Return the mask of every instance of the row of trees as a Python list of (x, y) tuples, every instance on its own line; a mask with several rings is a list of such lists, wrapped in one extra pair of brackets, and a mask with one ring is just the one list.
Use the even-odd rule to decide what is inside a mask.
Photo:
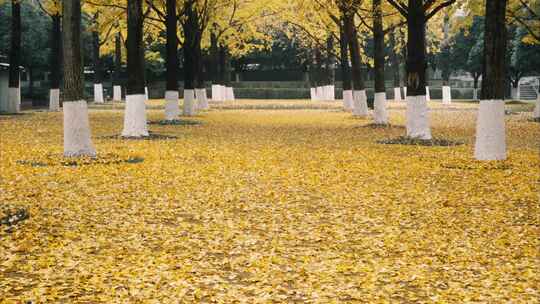
[[(375, 122), (387, 123), (384, 69), (386, 62), (384, 47), (388, 43), (406, 57), (407, 117), (407, 135), (414, 138), (431, 139), (426, 95), (428, 58), (427, 53), (432, 47), (428, 42), (427, 23), (439, 17), (445, 25), (456, 3), (471, 16), (486, 14), (484, 22), (482, 99), (502, 100), (504, 96), (506, 37), (506, 13), (509, 8), (507, 1), (499, 0), (486, 1), (485, 9), (478, 7), (478, 1), (436, 0), (381, 1), (343, 0), (324, 1), (316, 0), (270, 1), (264, 2), (252, 0), (145, 0), (87, 0), (85, 14), (91, 17), (93, 37), (92, 47), (97, 89), (101, 84), (101, 49), (115, 52), (115, 65), (118, 71), (122, 60), (121, 44), (126, 45), (128, 78), (123, 137), (148, 137), (145, 109), (145, 58), (154, 53), (146, 47), (154, 41), (164, 39), (166, 46), (167, 87), (165, 115), (168, 120), (178, 119), (178, 52), (182, 49), (184, 68), (184, 114), (190, 115), (194, 113), (195, 98), (205, 107), (206, 101), (203, 74), (203, 50), (207, 44), (216, 82), (224, 81), (224, 71), (230, 54), (246, 54), (263, 46), (272, 36), (272, 30), (280, 29), (298, 37), (306, 47), (306, 57), (328, 68), (336, 61), (341, 61), (346, 103), (358, 117), (367, 115), (367, 101), (362, 67), (370, 63), (363, 51), (369, 49), (363, 44), (369, 36), (373, 42), (373, 65), (375, 69)], [(65, 155), (92, 155), (87, 109), (82, 92), (82, 61), (80, 41), (83, 8), (79, 1), (42, 0), (41, 5), (50, 15), (62, 18), (64, 77), (64, 121)], [(20, 0), (12, 0), (12, 50), (20, 50), (20, 12)], [(478, 152), (477, 157), (482, 159), (501, 158), (501, 153), (490, 148), (488, 152)], [(500, 113), (500, 104), (495, 111), (491, 106), (499, 103), (494, 102), (487, 105), (483, 102), (480, 109), (480, 121), (484, 112)], [(19, 52), (15, 51), (10, 57), (12, 73), (18, 73)], [(526, 37), (535, 37), (535, 26), (521, 16), (520, 23), (529, 25)], [(443, 31), (443, 48), (448, 48), (448, 31)], [(479, 147), (491, 146), (481, 140), (484, 136), (477, 136)], [(488, 115), (487, 124), (492, 123), (493, 115)], [(484, 133), (488, 134), (496, 127), (490, 126)], [(326, 50), (326, 57), (322, 58), (322, 49)], [(397, 56), (391, 56), (390, 61), (395, 62)], [(59, 39), (51, 39), (51, 43), (58, 43)], [(51, 56), (59, 59), (59, 53)]]

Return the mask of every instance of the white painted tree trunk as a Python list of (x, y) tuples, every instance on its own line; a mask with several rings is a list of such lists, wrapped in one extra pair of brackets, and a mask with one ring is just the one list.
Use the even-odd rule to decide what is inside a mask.
[(517, 87), (513, 87), (512, 85), (511, 90), (511, 96), (512, 100), (520, 100), (520, 93), (519, 86)]
[(7, 101), (6, 112), (11, 113), (19, 113), (20, 111), (21, 99), (21, 92), (20, 87), (9, 87), (8, 90), (8, 97)]
[(363, 90), (358, 91), (354, 90), (353, 93), (353, 101), (354, 99), (353, 108), (353, 115), (355, 116), (364, 117), (368, 115), (368, 111), (367, 100), (366, 92), (367, 91)]
[(150, 99), (149, 98), (148, 87), (145, 87), (145, 99), (146, 101)]
[(395, 87), (394, 90), (394, 101), (396, 102), (400, 102), (402, 101), (401, 92), (401, 88), (399, 87)]
[(540, 92), (538, 92), (535, 106), (533, 114), (533, 118), (537, 119), (540, 118)]
[(104, 103), (103, 92), (103, 87), (101, 83), (95, 83), (94, 86), (94, 102), (97, 103)]
[(121, 86), (115, 85), (113, 88), (113, 101), (121, 101), (122, 99), (122, 90)]
[(346, 90), (344, 91), (343, 92), (343, 105), (345, 110), (347, 111), (351, 111), (353, 107), (354, 100), (353, 99), (353, 91), (351, 90)]
[(316, 101), (316, 88), (312, 88), (314, 87), (310, 88), (310, 97), (311, 101)]
[(212, 85), (211, 90), (212, 97), (212, 101), (222, 101), (223, 99), (220, 93), (220, 85)]
[(443, 86), (442, 89), (442, 102), (444, 105), (448, 105), (451, 104), (452, 100), (451, 95), (451, 90), (450, 86)]
[(165, 119), (170, 121), (178, 119), (180, 114), (179, 103), (179, 93), (178, 91), (174, 91), (170, 90), (172, 91), (166, 91), (165, 94), (165, 102), (166, 100), (165, 109)]
[(221, 85), (219, 87), (219, 95), (221, 99), (219, 100), (223, 101), (227, 101), (227, 94), (226, 90), (227, 91), (225, 86)]
[(197, 102), (198, 108), (197, 106), (197, 110), (205, 110), (209, 109), (209, 108), (206, 89), (202, 88), (204, 89), (197, 89), (195, 90)]
[(477, 88), (473, 88), (473, 100), (476, 100), (474, 101), (478, 100), (478, 90)]
[(63, 112), (64, 144), (64, 156), (69, 157), (74, 157), (85, 156), (96, 157), (96, 152), (91, 139), (91, 133), (90, 129), (87, 104), (83, 99), (79, 101), (67, 101), (63, 103)]
[(407, 87), (403, 87), (403, 92), (404, 92), (403, 96), (403, 100), (408, 100), (406, 99), (407, 95)]
[(474, 153), (475, 159), (480, 160), (503, 160), (507, 158), (506, 151), (505, 122), (505, 103), (501, 100), (481, 100), (478, 114), (477, 123), (475, 148)]
[(49, 104), (49, 111), (59, 111), (60, 109), (60, 90), (58, 89), (50, 89)]
[(234, 101), (235, 100), (234, 89), (233, 87), (226, 87), (226, 92), (227, 100), (232, 101)]
[(124, 118), (124, 128), (122, 132), (122, 136), (127, 137), (143, 137), (149, 135), (147, 126), (146, 111), (146, 107), (145, 102), (146, 98), (145, 94), (136, 94), (132, 95), (126, 95), (126, 104)]
[(385, 92), (378, 92), (380, 93), (375, 93), (374, 98), (374, 120), (376, 124), (388, 124), (388, 113), (386, 107), (386, 100), (387, 100)]
[(426, 86), (426, 101), (429, 101), (427, 102), (431, 101), (430, 95), (430, 91), (429, 86)]
[(335, 86), (333, 85), (328, 85), (328, 90), (327, 88), (328, 96), (328, 100), (331, 101), (335, 101)]
[(195, 115), (195, 101), (196, 103), (195, 96), (195, 91), (191, 89), (185, 89), (184, 92), (183, 116), (191, 116)]
[(426, 96), (421, 95), (419, 96), (407, 96), (406, 122), (407, 136), (412, 138), (425, 139), (431, 139), (432, 137), (430, 127), (429, 114), (429, 110), (427, 104)]

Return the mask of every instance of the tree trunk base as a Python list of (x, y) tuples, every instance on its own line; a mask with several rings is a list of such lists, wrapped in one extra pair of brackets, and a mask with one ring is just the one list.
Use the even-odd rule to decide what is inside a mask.
[(431, 101), (430, 95), (430, 91), (429, 86), (426, 86), (426, 101), (429, 102)]
[(122, 90), (121, 86), (117, 85), (116, 85), (114, 86), (113, 87), (113, 101), (118, 101), (118, 102), (122, 101)]
[(343, 105), (345, 110), (347, 111), (351, 111), (353, 107), (353, 101), (354, 103), (353, 96), (353, 91), (351, 90), (347, 90), (343, 91)]
[(83, 99), (79, 101), (63, 102), (64, 132), (64, 156), (69, 157), (79, 157), (83, 156), (94, 157), (97, 155), (91, 139), (91, 133), (90, 129), (87, 104)]
[(97, 103), (104, 103), (103, 91), (103, 87), (101, 83), (95, 83), (94, 86), (94, 102)]
[(177, 91), (166, 91), (165, 96), (165, 102), (166, 100), (165, 109), (165, 119), (168, 121), (178, 120), (180, 114), (179, 103), (179, 92)]
[(540, 118), (540, 92), (538, 92), (535, 106), (533, 114), (533, 118), (536, 119)]
[(375, 124), (388, 124), (388, 113), (386, 107), (386, 93), (384, 92), (378, 92), (380, 93), (375, 93), (374, 100), (374, 120)]
[(58, 89), (50, 89), (49, 102), (49, 111), (51, 111), (55, 112), (60, 110), (60, 90)]
[(401, 88), (399, 87), (395, 87), (394, 90), (394, 101), (396, 102), (400, 102), (402, 101), (401, 92)]
[(481, 100), (478, 112), (476, 138), (474, 153), (474, 157), (478, 160), (502, 160), (506, 159), (505, 117), (505, 103), (501, 100)]
[(353, 93), (354, 106), (353, 107), (353, 115), (359, 117), (365, 117), (369, 115), (368, 109), (366, 91), (364, 90), (356, 91), (356, 89)]
[(9, 87), (8, 90), (8, 97), (6, 107), (6, 109), (5, 109), (7, 113), (19, 113), (20, 111), (21, 99), (21, 92), (20, 87)]
[(234, 91), (233, 87), (228, 87), (224, 88), (226, 89), (226, 100), (230, 101), (234, 101), (235, 100)]
[(202, 89), (196, 89), (195, 92), (197, 101), (198, 109), (199, 110), (205, 110), (209, 109), (209, 107), (206, 89), (204, 88), (200, 88)]
[(126, 104), (124, 120), (124, 127), (122, 133), (122, 137), (133, 137), (133, 138), (149, 136), (147, 125), (146, 113), (145, 96), (144, 94), (136, 94), (132, 95), (126, 95)]
[(432, 138), (430, 127), (429, 116), (429, 110), (427, 104), (426, 96), (421, 95), (419, 96), (407, 96), (406, 122), (407, 136), (411, 138), (421, 139), (428, 140)]
[(214, 102), (223, 101), (223, 99), (220, 93), (221, 93), (221, 86), (219, 85), (212, 85), (211, 89), (211, 93), (212, 101)]
[(185, 89), (184, 92), (183, 114), (183, 116), (191, 116), (195, 115), (195, 105), (196, 101), (195, 96), (195, 91), (192, 89)]
[(450, 86), (443, 86), (442, 89), (442, 102), (444, 105), (448, 105), (452, 103), (451, 90)]

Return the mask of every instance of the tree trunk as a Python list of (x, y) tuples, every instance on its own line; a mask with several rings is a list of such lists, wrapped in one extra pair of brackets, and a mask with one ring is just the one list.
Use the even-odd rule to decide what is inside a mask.
[(9, 67), (8, 96), (6, 110), (9, 113), (18, 113), (20, 110), (21, 97), (20, 82), (20, 70), (19, 70), (21, 62), (21, 12), (20, 1), (16, 0), (12, 0), (11, 5), (12, 12), (11, 25), (11, 41), (9, 57), (10, 66)]
[(103, 84), (102, 86), (103, 78), (103, 74), (100, 55), (100, 47), (99, 26), (98, 21), (99, 13), (94, 14), (94, 29), (92, 32), (92, 57), (94, 72), (94, 102), (99, 103), (104, 103), (103, 92)]
[(408, 29), (407, 56), (406, 66), (407, 94), (410, 96), (426, 96), (426, 71), (427, 67), (426, 54), (426, 38), (425, 34), (426, 24), (426, 18), (422, 0), (410, 0), (409, 5), (407, 21)]
[(322, 59), (321, 51), (319, 47), (315, 47), (315, 54), (314, 52), (315, 58), (314, 62), (315, 64), (315, 82), (317, 87), (322, 86), (323, 82)]
[(218, 38), (214, 32), (212, 32), (210, 38), (210, 58), (211, 62), (210, 71), (212, 75), (212, 79), (213, 83), (218, 84), (219, 84), (221, 69), (219, 62), (219, 53)]
[(60, 85), (61, 63), (61, 45), (62, 41), (61, 36), (61, 17), (58, 13), (52, 16), (51, 40), (50, 43), (51, 47), (50, 60), (50, 67), (51, 71), (50, 78), (50, 85), (51, 89), (59, 89)]
[(177, 19), (176, 4), (176, 0), (167, 0), (166, 3), (167, 8), (166, 19), (166, 89), (168, 91), (178, 91), (178, 82), (177, 75), (179, 62), (178, 59)]
[(122, 57), (122, 45), (121, 40), (120, 33), (115, 34), (115, 42), (114, 65), (114, 69), (112, 83), (113, 81), (113, 101), (122, 101), (121, 73)]
[(391, 50), (392, 50), (390, 54), (390, 63), (392, 67), (393, 75), (393, 83), (395, 88), (399, 88), (401, 84), (400, 83), (400, 73), (399, 56), (395, 50), (396, 46), (396, 40), (394, 32), (390, 33), (390, 40)]
[(122, 55), (122, 44), (121, 40), (120, 33), (115, 34), (115, 38), (114, 69), (114, 75), (113, 79), (114, 85), (121, 85), (121, 77)]
[(332, 35), (328, 35), (330, 36), (327, 39), (327, 51), (326, 64), (325, 62), (326, 68), (326, 84), (329, 85), (333, 85), (335, 80), (335, 76), (333, 67), (334, 65), (334, 58), (333, 54), (334, 44), (334, 40)]
[(84, 156), (95, 156), (95, 150), (91, 141), (87, 105), (83, 95), (83, 71), (81, 49), (81, 5), (80, 0), (65, 0), (62, 5), (63, 11), (63, 42), (64, 68), (64, 102), (63, 106), (64, 116), (64, 155), (69, 157)]
[(124, 128), (122, 132), (122, 136), (127, 137), (140, 137), (149, 136), (146, 121), (146, 112), (145, 103), (146, 99), (145, 88), (144, 55), (143, 38), (143, 17), (142, 0), (128, 0), (127, 15), (127, 67), (128, 77), (126, 99), (126, 104), (124, 122)]
[(94, 72), (94, 84), (101, 84), (103, 80), (103, 73), (101, 64), (100, 53), (100, 41), (98, 25), (98, 13), (94, 17), (94, 26), (96, 27), (92, 32), (92, 56)]
[(373, 0), (373, 24), (374, 46), (374, 71), (375, 75), (374, 80), (375, 84), (374, 105), (374, 120), (376, 124), (388, 124), (388, 114), (386, 108), (386, 99), (385, 76), (385, 59), (384, 34), (382, 15), (381, 0)]
[(362, 75), (361, 66), (360, 50), (358, 41), (357, 32), (354, 22), (353, 16), (347, 15), (345, 17), (345, 24), (347, 39), (349, 43), (349, 48), (351, 60), (352, 68), (352, 78), (353, 86), (354, 90), (364, 90), (365, 87)]
[(343, 87), (343, 91), (348, 91), (352, 89), (351, 76), (350, 68), (349, 63), (348, 44), (349, 44), (345, 30), (343, 22), (342, 22), (340, 30), (340, 60), (342, 76)]
[(486, 2), (485, 32), (484, 37), (484, 56), (482, 90), (482, 99), (487, 100), (495, 99), (500, 100), (504, 99), (505, 67), (505, 55), (507, 42), (506, 37), (505, 17), (506, 9), (506, 0), (492, 0)]
[(375, 91), (377, 93), (381, 93), (386, 92), (385, 85), (385, 57), (384, 34), (381, 4), (381, 0), (373, 0), (373, 25), (374, 47)]
[(444, 17), (443, 30), (443, 39), (441, 53), (440, 57), (441, 59), (440, 63), (441, 67), (441, 74), (443, 82), (443, 86), (448, 86), (451, 72), (450, 61), (450, 52), (449, 29), (449, 16), (447, 12)]
[(64, 81), (63, 94), (65, 102), (83, 100), (84, 98), (83, 70), (81, 48), (81, 5), (79, 0), (66, 0), (63, 6), (64, 11), (63, 16), (64, 23), (63, 28), (63, 44), (64, 66)]
[(165, 109), (165, 116), (166, 120), (173, 120), (178, 119), (180, 112), (178, 103), (179, 99), (178, 84), (178, 80), (177, 75), (179, 62), (178, 57), (177, 19), (176, 0), (167, 0), (166, 3), (166, 87), (165, 98), (166, 102)]
[(143, 46), (143, 17), (142, 4), (141, 0), (128, 0), (128, 9), (127, 13), (128, 17), (127, 54), (127, 69), (128, 75), (127, 90), (127, 94), (133, 95), (136, 94), (145, 94), (144, 50)]
[(21, 8), (19, 0), (12, 0), (11, 5), (12, 12), (11, 25), (11, 44), (9, 58), (10, 65), (9, 70), (9, 88), (20, 88), (20, 72), (19, 68), (21, 64), (21, 51), (20, 53), (21, 45)]
[(506, 34), (505, 17), (507, 0), (492, 0), (486, 2), (484, 45), (484, 58), (482, 88), (482, 96), (478, 113), (477, 129), (474, 155), (477, 160), (501, 160), (506, 159), (505, 117), (504, 108), (505, 78)]

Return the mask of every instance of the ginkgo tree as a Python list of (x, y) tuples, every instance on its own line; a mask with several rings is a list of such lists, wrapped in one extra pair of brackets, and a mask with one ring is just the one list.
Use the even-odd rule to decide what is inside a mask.
[(49, 110), (54, 111), (58, 111), (60, 107), (60, 95), (61, 65), (62, 60), (61, 55), (62, 42), (61, 35), (62, 35), (61, 28), (62, 15), (61, 14), (62, 9), (60, 0), (41, 0), (36, 2), (40, 6), (41, 10), (51, 18), (50, 43), (50, 55), (49, 59), (50, 71)]
[(82, 71), (81, 36), (81, 4), (80, 0), (64, 0), (62, 7), (63, 25), (62, 32), (64, 65), (63, 74), (64, 74), (63, 99), (64, 133), (64, 156), (73, 157), (88, 156), (93, 157), (97, 154), (91, 140), (91, 134), (88, 115), (87, 103), (84, 99), (83, 88), (84, 88)]
[(443, 9), (455, 3), (455, 0), (437, 1), (439, 0), (409, 0), (407, 4), (398, 0), (386, 0), (406, 19), (407, 25), (407, 57), (406, 64), (407, 102), (406, 121), (407, 136), (412, 138), (427, 139), (431, 139), (432, 137), (429, 121), (428, 109), (426, 95), (426, 71), (427, 67), (426, 52), (426, 25), (429, 20)]
[(11, 0), (11, 35), (9, 57), (9, 62), (10, 64), (9, 69), (8, 92), (7, 104), (4, 110), (8, 113), (16, 113), (20, 112), (21, 97), (20, 78), (20, 74), (21, 54), (20, 50), (21, 46), (21, 0)]

